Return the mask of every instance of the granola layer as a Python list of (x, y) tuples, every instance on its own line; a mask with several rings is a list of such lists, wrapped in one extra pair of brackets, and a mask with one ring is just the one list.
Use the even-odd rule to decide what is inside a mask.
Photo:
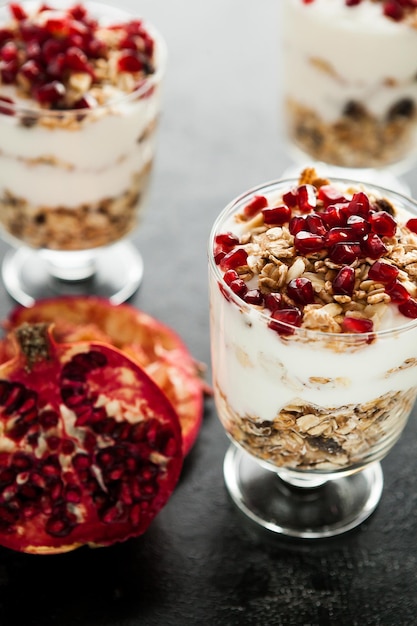
[(379, 118), (367, 111), (365, 107), (348, 102), (337, 121), (326, 122), (316, 111), (290, 100), (286, 104), (287, 114), (287, 128), (289, 137), (300, 150), (317, 160), (343, 167), (381, 167), (398, 162), (411, 153), (414, 146), (416, 131), (416, 111), (414, 106), (400, 107), (387, 118)]
[(134, 175), (130, 187), (124, 193), (112, 198), (104, 198), (93, 203), (84, 203), (75, 208), (62, 206), (31, 206), (27, 200), (15, 196), (7, 190), (0, 199), (0, 222), (8, 234), (31, 247), (65, 251), (89, 249), (114, 243), (124, 237), (136, 226), (140, 209), (147, 192), (152, 166), (150, 161), (142, 170)]
[(255, 416), (239, 415), (228, 405), (226, 397), (217, 384), (216, 394), (219, 399), (219, 415), (226, 430), (237, 443), (250, 453), (263, 461), (275, 466), (301, 470), (328, 471), (338, 470), (371, 461), (380, 456), (382, 450), (390, 448), (400, 435), (417, 396), (417, 387), (404, 392), (394, 391), (362, 404), (347, 404), (343, 406), (323, 407), (313, 404), (306, 404), (301, 398), (296, 398), (288, 405), (283, 408), (272, 421), (263, 421)]

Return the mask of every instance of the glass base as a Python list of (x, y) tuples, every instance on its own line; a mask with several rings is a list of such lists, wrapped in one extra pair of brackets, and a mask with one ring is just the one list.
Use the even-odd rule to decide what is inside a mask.
[(226, 486), (235, 504), (248, 518), (268, 531), (296, 538), (316, 539), (334, 536), (348, 531), (359, 525), (372, 514), (380, 500), (383, 488), (383, 473), (379, 463), (375, 463), (358, 472), (327, 481), (320, 485), (312, 487), (297, 487), (281, 479), (277, 472), (269, 470), (262, 466), (246, 452), (232, 444), (227, 451), (224, 462), (224, 475)]
[(143, 260), (136, 248), (127, 240), (108, 247), (90, 251), (68, 252), (37, 250), (25, 247), (10, 250), (5, 256), (2, 265), (2, 278), (8, 292), (16, 301), (25, 306), (30, 307), (39, 299), (68, 295), (94, 295), (108, 298), (115, 304), (122, 303), (135, 293), (143, 279)]

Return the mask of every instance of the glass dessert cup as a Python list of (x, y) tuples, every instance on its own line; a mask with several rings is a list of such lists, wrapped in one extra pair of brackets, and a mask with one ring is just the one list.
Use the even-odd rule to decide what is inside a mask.
[[(13, 81), (3, 82), (0, 87), (0, 218), (1, 237), (12, 246), (2, 263), (2, 277), (7, 290), (15, 300), (29, 307), (37, 298), (63, 294), (95, 294), (110, 298), (115, 304), (128, 299), (138, 288), (143, 276), (143, 259), (129, 238), (135, 230), (147, 200), (156, 146), (156, 137), (161, 105), (161, 83), (164, 75), (166, 59), (165, 43), (159, 33), (143, 21), (153, 41), (153, 69), (143, 77), (119, 66), (112, 76), (100, 76), (100, 72), (112, 71), (111, 51), (107, 56), (109, 69), (103, 69), (102, 60), (94, 59), (94, 78), (85, 71), (74, 71), (69, 80), (63, 69), (63, 76), (72, 83), (67, 90), (80, 95), (73, 108), (35, 102), (34, 97), (22, 96)], [(103, 25), (125, 24), (136, 18), (122, 9), (87, 1), (82, 7)], [(4, 5), (0, 10), (0, 24), (10, 24), (10, 8)], [(57, 0), (51, 5), (57, 10), (72, 7), (74, 3)], [(21, 5), (29, 13), (39, 3), (28, 2)], [(80, 18), (76, 27), (85, 26)], [(67, 53), (60, 51), (57, 58)]]
[(337, 175), (389, 186), (388, 182), (380, 182), (385, 172), (394, 182), (415, 166), (417, 154), (417, 87), (414, 79), (416, 68), (417, 32), (408, 19), (417, 13), (416, 8), (400, 9), (405, 12), (403, 19), (394, 19), (384, 14), (383, 4), (365, 0), (349, 7), (344, 0), (313, 0), (309, 4), (299, 0), (283, 0), (283, 30), (284, 72), (283, 99), (285, 131), (289, 153), (295, 163), (324, 163), (338, 169)]
[[(316, 539), (337, 535), (353, 529), (370, 516), (379, 503), (383, 489), (383, 475), (380, 463), (400, 437), (413, 406), (417, 391), (417, 320), (404, 318), (404, 322), (396, 327), (364, 333), (333, 333), (292, 326), (282, 321), (271, 326), (271, 317), (258, 307), (248, 304), (231, 289), (214, 257), (215, 239), (219, 233), (233, 232), (232, 217), (241, 211), (256, 196), (276, 197), (297, 184), (297, 180), (280, 180), (252, 189), (231, 202), (219, 215), (210, 234), (209, 251), (210, 324), (214, 396), (219, 419), (232, 443), (224, 459), (224, 476), (227, 489), (235, 505), (251, 520), (261, 527), (279, 535), (309, 539)], [(383, 195), (413, 217), (417, 215), (417, 202), (394, 192), (378, 189)]]

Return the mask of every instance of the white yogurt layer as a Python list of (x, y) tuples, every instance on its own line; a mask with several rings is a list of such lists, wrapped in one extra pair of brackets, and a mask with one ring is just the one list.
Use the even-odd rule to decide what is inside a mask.
[[(405, 391), (416, 386), (417, 374), (415, 367), (404, 367), (405, 363), (417, 358), (417, 324), (411, 325), (407, 331), (399, 331), (380, 335), (374, 343), (339, 352), (328, 348), (325, 342), (319, 340), (299, 341), (295, 338), (284, 339), (267, 326), (266, 320), (253, 309), (240, 307), (232, 301), (227, 301), (219, 289), (217, 278), (211, 273), (210, 285), (212, 348), (212, 364), (215, 377), (231, 410), (241, 416), (253, 416), (262, 421), (272, 421), (283, 408), (292, 403), (314, 404), (323, 407), (333, 408), (368, 402), (393, 391)], [(317, 378), (330, 379), (327, 383), (314, 382)], [(394, 373), (387, 375), (388, 370), (400, 368)], [(348, 338), (339, 337), (341, 343)]]
[(18, 198), (26, 199), (31, 205), (76, 207), (83, 203), (93, 203), (108, 197), (117, 197), (131, 186), (133, 175), (141, 171), (153, 158), (155, 147), (155, 133), (151, 132), (139, 141), (157, 118), (160, 104), (159, 88), (149, 96), (139, 101), (116, 105), (102, 109), (102, 114), (73, 129), (51, 128), (38, 124), (27, 128), (19, 124), (17, 117), (0, 115), (0, 196), (6, 190)]
[(347, 102), (351, 100), (365, 104), (368, 111), (379, 117), (385, 114), (393, 104), (405, 98), (417, 101), (417, 30), (404, 21), (397, 22), (383, 15), (381, 4), (366, 0), (354, 7), (346, 6), (344, 0), (315, 0), (310, 4), (305, 4), (300, 0), (283, 0), (284, 40), (284, 54), (286, 71), (284, 91), (287, 97), (317, 112), (326, 121), (331, 122), (339, 118)]

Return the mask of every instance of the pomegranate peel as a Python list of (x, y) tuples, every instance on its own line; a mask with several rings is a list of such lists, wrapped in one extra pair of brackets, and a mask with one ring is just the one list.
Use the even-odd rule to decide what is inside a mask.
[[(201, 375), (201, 366), (196, 362), (179, 336), (169, 327), (144, 312), (139, 310), (128, 304), (114, 305), (104, 298), (94, 297), (66, 297), (38, 300), (32, 308), (17, 307), (10, 315), (5, 327), (11, 329), (25, 322), (54, 322), (54, 338), (59, 342), (76, 342), (84, 340), (98, 340), (117, 347), (137, 362), (162, 389), (178, 413), (182, 434), (184, 455), (188, 454), (196, 440), (202, 423), (204, 394), (210, 394), (211, 390), (204, 382)], [(0, 360), (7, 347), (0, 344)]]
[(177, 414), (165, 395), (137, 363), (112, 346), (98, 342), (56, 343), (49, 324), (24, 324), (14, 330), (9, 339), (9, 351), (15, 354), (0, 365), (0, 545), (19, 551), (40, 554), (65, 552), (83, 545), (108, 545), (142, 534), (169, 498), (175, 487), (182, 467), (182, 440)]

